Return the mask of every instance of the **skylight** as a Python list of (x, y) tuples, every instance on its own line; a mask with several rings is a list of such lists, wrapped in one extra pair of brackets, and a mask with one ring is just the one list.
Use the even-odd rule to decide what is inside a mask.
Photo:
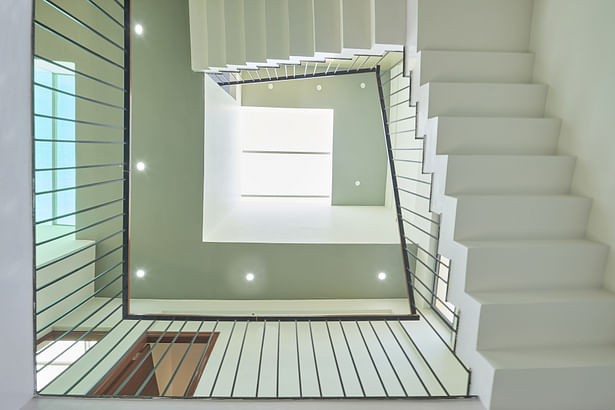
[(243, 107), (241, 121), (241, 186), (240, 193), (242, 198), (255, 198), (273, 200), (293, 200), (308, 201), (321, 200), (330, 203), (332, 184), (332, 161), (333, 109), (307, 109), (256, 107)]

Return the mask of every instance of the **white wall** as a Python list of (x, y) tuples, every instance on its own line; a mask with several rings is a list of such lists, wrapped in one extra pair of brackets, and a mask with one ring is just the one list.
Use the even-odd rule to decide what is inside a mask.
[(31, 2), (20, 0), (2, 0), (0, 4), (0, 121), (0, 314), (0, 326), (4, 330), (0, 339), (0, 360), (2, 367), (0, 374), (0, 386), (1, 408), (18, 409), (32, 396), (34, 387), (33, 359), (32, 278), (33, 257), (31, 220), (32, 216), (31, 193), (31, 78)]
[[(615, 135), (615, 54), (613, 46), (615, 31), (613, 20), (615, 13), (615, 2), (608, 0), (535, 0), (530, 48), (535, 54), (534, 81), (550, 85), (546, 107), (546, 115), (563, 118), (558, 151), (563, 154), (570, 154), (577, 157), (576, 167), (572, 185), (572, 192), (593, 198), (593, 205), (587, 231), (587, 237), (615, 247)], [(615, 292), (615, 257), (611, 251), (606, 271), (606, 286)]]

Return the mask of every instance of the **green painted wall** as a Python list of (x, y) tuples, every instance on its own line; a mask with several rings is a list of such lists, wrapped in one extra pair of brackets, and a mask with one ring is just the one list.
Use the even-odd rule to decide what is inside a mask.
[[(312, 108), (334, 108), (332, 194), (332, 205), (360, 205), (383, 206), (384, 202), (386, 175), (387, 171), (385, 142), (375, 73), (358, 74), (280, 82), (276, 82), (273, 89), (268, 89), (268, 83), (259, 83), (242, 86), (242, 104), (249, 106)], [(355, 186), (356, 179), (362, 183), (359, 187)], [(317, 85), (321, 85), (321, 90), (317, 91)], [(361, 88), (361, 83), (365, 84), (365, 88)]]

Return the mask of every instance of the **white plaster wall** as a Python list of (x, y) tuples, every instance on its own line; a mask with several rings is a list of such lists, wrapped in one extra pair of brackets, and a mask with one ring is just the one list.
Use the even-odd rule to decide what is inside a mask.
[(0, 303), (0, 325), (3, 330), (11, 328), (10, 332), (3, 331), (0, 341), (0, 360), (2, 367), (0, 374), (0, 386), (1, 408), (18, 409), (32, 396), (34, 387), (33, 362), (32, 279), (33, 254), (32, 250), (31, 159), (31, 2), (20, 0), (2, 0), (0, 4), (0, 101)]
[[(549, 85), (545, 115), (563, 118), (558, 153), (574, 155), (577, 159), (571, 192), (593, 198), (593, 205), (587, 230), (587, 237), (615, 247), (615, 135), (615, 54), (613, 46), (615, 31), (613, 20), (615, 13), (615, 2), (608, 0), (590, 0), (581, 2), (574, 0), (535, 0), (530, 48), (535, 54), (534, 81)], [(609, 289), (615, 290), (615, 257), (611, 251), (607, 265), (605, 283)]]

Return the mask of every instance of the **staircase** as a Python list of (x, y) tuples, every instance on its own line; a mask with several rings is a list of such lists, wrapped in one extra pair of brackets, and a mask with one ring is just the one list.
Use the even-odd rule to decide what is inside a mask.
[(192, 67), (194, 71), (215, 71), (226, 68), (272, 66), (281, 63), (289, 64), (309, 60), (320, 60), (326, 58), (346, 58), (358, 54), (369, 54), (380, 55), (387, 51), (400, 51), (406, 39), (406, 0), (190, 0), (190, 28)]
[(405, 1), (379, 0), (190, 0), (192, 70), (204, 71), (348, 56), (362, 52), (376, 53), (406, 45), (406, 76), (412, 71), (412, 104), (419, 103), (417, 133), (425, 138), (424, 172), (433, 174), (432, 211), (441, 214), (440, 253), (452, 259), (449, 299), (461, 312), (456, 351), (472, 369), (472, 390), (489, 409), (612, 409), (615, 402), (615, 320), (615, 296), (601, 288), (608, 248), (584, 237), (592, 200), (569, 192), (576, 158), (556, 153), (561, 120), (543, 116), (548, 89), (545, 85), (532, 83), (533, 55), (528, 52), (533, 4), (532, 0), (411, 0)]
[(560, 120), (543, 116), (548, 89), (545, 85), (532, 83), (533, 55), (527, 52), (533, 2), (421, 0), (410, 2), (409, 16), (417, 16), (409, 26), (409, 50), (417, 52), (418, 61), (413, 76), (414, 87), (413, 100), (419, 102), (419, 134), (425, 136), (425, 172), (434, 173), (433, 210), (441, 214), (440, 252), (453, 260), (448, 298), (462, 311), (456, 351), (473, 370), (473, 391), (489, 409), (613, 409), (615, 366), (615, 295), (601, 289), (608, 248), (584, 237), (592, 200), (569, 192), (576, 158), (557, 154)]

